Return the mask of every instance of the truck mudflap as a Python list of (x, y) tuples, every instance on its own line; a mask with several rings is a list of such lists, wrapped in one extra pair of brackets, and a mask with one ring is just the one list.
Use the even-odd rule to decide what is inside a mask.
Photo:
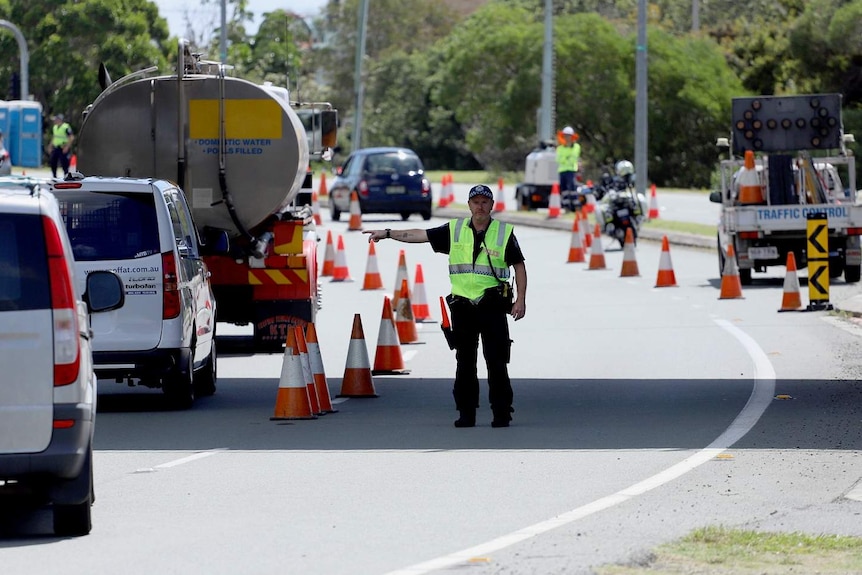
[(846, 241), (845, 256), (845, 265), (850, 266), (855, 266), (862, 265), (862, 247), (859, 247), (862, 243), (859, 236), (848, 236)]

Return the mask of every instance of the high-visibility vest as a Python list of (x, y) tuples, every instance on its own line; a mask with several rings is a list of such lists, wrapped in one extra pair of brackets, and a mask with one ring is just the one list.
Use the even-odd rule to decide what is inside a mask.
[(559, 172), (578, 171), (581, 148), (579, 143), (575, 142), (572, 146), (565, 145), (561, 145), (556, 148), (556, 158)]
[(57, 147), (61, 147), (67, 144), (69, 138), (68, 133), (71, 129), (70, 125), (64, 122), (63, 124), (53, 126), (53, 135), (52, 142), (53, 146)]
[(513, 232), (514, 226), (493, 219), (485, 233), (485, 240), (482, 249), (474, 264), (474, 235), (467, 218), (460, 218), (449, 221), (450, 238), (449, 271), (453, 295), (460, 296), (477, 302), (484, 294), (486, 289), (496, 287), (502, 281), (508, 281), (511, 272), (505, 260), (505, 249)]

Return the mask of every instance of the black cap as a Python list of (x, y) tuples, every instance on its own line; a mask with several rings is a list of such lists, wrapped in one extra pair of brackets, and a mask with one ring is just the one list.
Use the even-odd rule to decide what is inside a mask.
[(468, 196), (468, 200), (478, 195), (484, 196), (489, 198), (493, 200), (494, 196), (492, 190), (488, 186), (480, 184), (475, 186), (470, 189)]

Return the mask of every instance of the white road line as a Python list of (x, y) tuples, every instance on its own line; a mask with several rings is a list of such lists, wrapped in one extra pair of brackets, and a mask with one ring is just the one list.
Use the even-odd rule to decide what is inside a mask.
[(845, 496), (845, 498), (862, 502), (862, 481), (859, 481)]
[(775, 391), (775, 371), (766, 354), (752, 338), (728, 321), (715, 319), (716, 323), (740, 342), (754, 363), (755, 370), (753, 390), (745, 406), (726, 430), (708, 446), (682, 461), (657, 474), (618, 492), (557, 516), (479, 545), (408, 567), (389, 572), (385, 575), (418, 575), (468, 562), (472, 558), (485, 556), (504, 548), (570, 523), (629, 500), (675, 479), (703, 464), (731, 446), (752, 429), (771, 402)]
[(172, 468), (187, 463), (208, 457), (224, 451), (228, 448), (217, 448), (197, 453), (182, 458), (171, 461), (155, 466), (155, 469), (163, 469)]

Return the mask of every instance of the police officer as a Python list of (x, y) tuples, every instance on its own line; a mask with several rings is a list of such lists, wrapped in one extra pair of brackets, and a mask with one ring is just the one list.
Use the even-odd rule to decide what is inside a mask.
[(560, 192), (561, 196), (565, 196), (567, 192), (574, 192), (576, 176), (579, 169), (579, 161), (581, 153), (581, 147), (578, 141), (578, 136), (571, 126), (566, 126), (562, 131), (562, 138), (556, 150), (556, 155), (559, 177)]
[(56, 177), (58, 167), (62, 167), (64, 175), (68, 174), (70, 165), (71, 153), (71, 147), (74, 137), (71, 126), (65, 122), (63, 114), (56, 114), (53, 118), (52, 137), (49, 149), (50, 155), (49, 162), (53, 176)]
[[(454, 425), (459, 428), (475, 426), (480, 393), (477, 371), (478, 347), (480, 336), (488, 373), (489, 400), (493, 415), (492, 427), (508, 427), (511, 420), (513, 393), (507, 367), (511, 349), (507, 316), (511, 314), (515, 321), (524, 317), (527, 282), (525, 260), (511, 225), (491, 218), (494, 199), (492, 190), (483, 184), (471, 188), (468, 195), (468, 206), (472, 217), (454, 219), (441, 226), (429, 229), (386, 230), (365, 230), (371, 242), (389, 238), (408, 243), (430, 242), (434, 252), (449, 254), (449, 270), (452, 292), (448, 298), (454, 335), (457, 365), (453, 393), (460, 416)], [(515, 297), (504, 292), (509, 288), (510, 267), (514, 269)]]

